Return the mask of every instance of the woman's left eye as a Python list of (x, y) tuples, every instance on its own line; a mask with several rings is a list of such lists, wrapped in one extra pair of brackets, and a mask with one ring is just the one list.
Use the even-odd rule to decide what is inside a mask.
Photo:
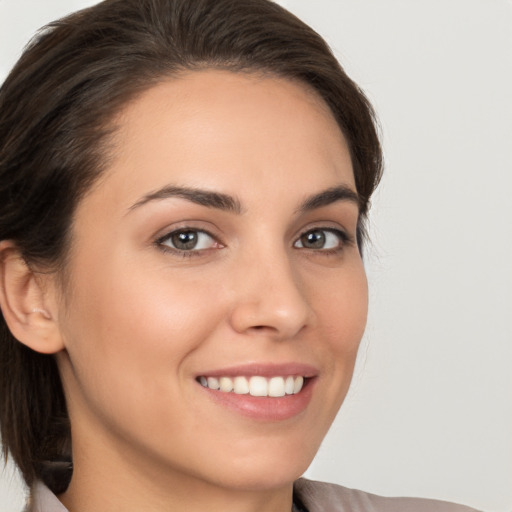
[(204, 231), (196, 229), (187, 228), (174, 231), (166, 235), (158, 240), (157, 243), (162, 246), (181, 252), (194, 252), (212, 248), (216, 246), (217, 242), (211, 235)]
[(317, 250), (332, 250), (341, 249), (345, 243), (349, 241), (348, 236), (342, 231), (334, 229), (317, 228), (308, 231), (302, 234), (294, 244), (294, 247)]

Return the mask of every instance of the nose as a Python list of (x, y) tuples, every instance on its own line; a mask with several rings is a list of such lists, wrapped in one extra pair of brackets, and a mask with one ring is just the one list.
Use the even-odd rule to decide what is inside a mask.
[(239, 270), (233, 274), (234, 284), (233, 306), (230, 317), (231, 324), (234, 330), (240, 333), (251, 334), (261, 334), (277, 339), (288, 339), (292, 338), (313, 321), (314, 313), (308, 301), (306, 289), (299, 276), (292, 266), (289, 257), (284, 250), (282, 254), (272, 253), (269, 257), (251, 258), (252, 261), (240, 262)]

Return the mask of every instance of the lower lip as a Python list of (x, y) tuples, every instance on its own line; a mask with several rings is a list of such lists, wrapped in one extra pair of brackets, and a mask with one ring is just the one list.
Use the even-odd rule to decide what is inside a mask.
[(315, 379), (311, 378), (306, 380), (303, 387), (299, 393), (291, 395), (286, 395), (282, 397), (255, 397), (248, 394), (237, 394), (233, 392), (224, 392), (207, 388), (200, 385), (202, 390), (208, 394), (217, 403), (237, 413), (255, 420), (271, 422), (283, 421), (297, 416), (305, 410), (311, 399)]

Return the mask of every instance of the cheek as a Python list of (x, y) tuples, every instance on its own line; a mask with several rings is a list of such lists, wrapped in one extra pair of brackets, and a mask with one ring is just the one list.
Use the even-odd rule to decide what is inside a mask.
[(326, 363), (323, 384), (325, 391), (325, 414), (327, 418), (326, 424), (330, 425), (336, 415), (344, 400), (351, 383), (359, 346), (365, 329), (368, 309), (368, 289), (366, 275), (361, 261), (354, 260), (352, 264), (348, 265), (337, 275), (333, 275), (330, 280), (324, 280), (325, 286), (322, 290), (318, 289), (315, 300), (318, 323), (318, 338), (319, 342), (315, 344), (315, 352)]
[(141, 271), (137, 265), (112, 266), (96, 271), (95, 276), (75, 284), (73, 303), (68, 307), (69, 319), (65, 335), (67, 348), (82, 394), (86, 394), (92, 399), (114, 401), (124, 394), (128, 385), (130, 389), (130, 395), (140, 399), (155, 396), (164, 389), (179, 386), (181, 381), (178, 377), (186, 371), (187, 357), (201, 346), (221, 319), (219, 303), (203, 300), (215, 294), (211, 281), (178, 279), (164, 269)]
[(351, 362), (351, 358), (355, 358), (359, 344), (365, 329), (368, 310), (368, 287), (363, 265), (360, 260), (355, 259), (338, 273), (334, 273), (330, 278), (323, 279), (324, 286), (320, 287), (312, 294), (315, 302), (315, 309), (319, 324), (330, 350), (340, 357), (334, 361), (342, 364)]

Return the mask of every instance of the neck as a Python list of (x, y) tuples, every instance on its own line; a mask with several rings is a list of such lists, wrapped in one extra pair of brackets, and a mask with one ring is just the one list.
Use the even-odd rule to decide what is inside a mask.
[(153, 464), (149, 465), (142, 456), (134, 458), (122, 451), (104, 453), (100, 457), (75, 445), (73, 453), (74, 463), (74, 473), (70, 484), (66, 492), (59, 496), (62, 503), (72, 512), (138, 512), (142, 509), (146, 512), (205, 512), (290, 512), (292, 508), (293, 483), (272, 486), (255, 484), (212, 482), (204, 479), (164, 465), (157, 467)]

